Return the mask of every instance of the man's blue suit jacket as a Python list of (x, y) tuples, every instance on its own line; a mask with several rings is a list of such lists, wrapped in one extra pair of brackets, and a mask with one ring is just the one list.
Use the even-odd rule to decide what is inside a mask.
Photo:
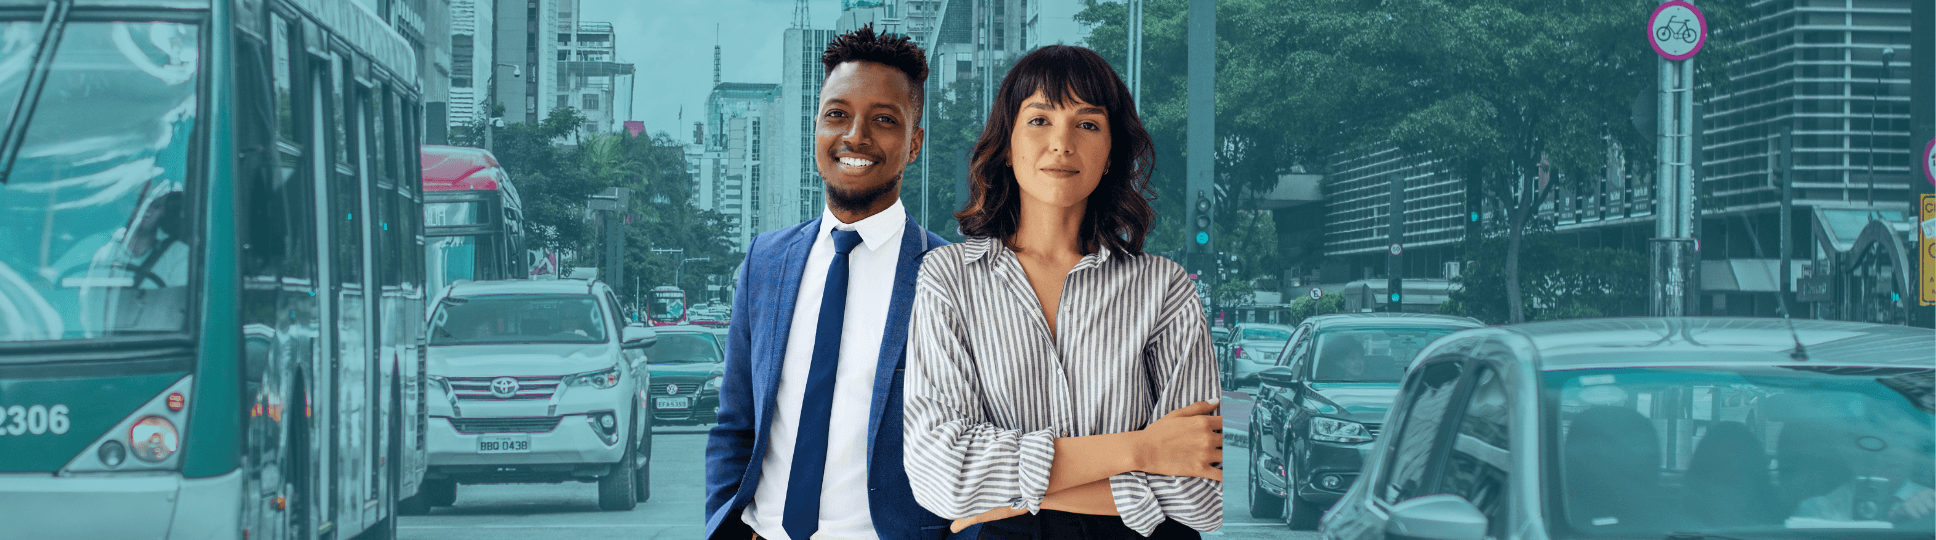
[[(711, 429), (706, 450), (706, 502), (707, 538), (717, 540), (747, 540), (753, 533), (740, 518), (761, 478), (763, 457), (767, 451), (782, 365), (805, 263), (821, 226), (819, 219), (758, 235), (750, 244), (734, 296), (717, 425)], [(910, 312), (922, 254), (948, 243), (910, 221), (906, 222), (884, 336), (881, 343), (868, 428), (868, 506), (876, 530), (881, 539), (938, 539), (947, 536), (949, 521), (923, 509), (914, 498), (903, 464), (903, 389), (905, 349)], [(961, 533), (972, 536), (978, 527)]]

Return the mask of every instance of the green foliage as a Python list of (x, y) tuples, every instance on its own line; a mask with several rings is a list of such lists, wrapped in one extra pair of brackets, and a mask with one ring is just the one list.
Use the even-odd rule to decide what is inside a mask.
[(1288, 320), (1285, 324), (1295, 325), (1312, 316), (1344, 312), (1344, 294), (1325, 294), (1322, 299), (1315, 300), (1307, 296), (1300, 297), (1291, 303)]
[[(989, 114), (980, 104), (978, 81), (964, 79), (935, 95), (927, 96), (925, 118), (927, 123), (922, 152), (927, 157), (915, 159), (904, 172), (901, 192), (908, 210), (923, 226), (951, 241), (961, 241), (953, 213), (960, 210), (966, 198), (964, 178), (970, 151), (977, 140)], [(927, 189), (927, 212), (923, 216), (920, 202), (922, 169), (924, 159), (929, 167)]]
[[(682, 143), (663, 133), (648, 138), (625, 134), (583, 135), (584, 118), (570, 108), (555, 109), (543, 122), (511, 124), (493, 131), (493, 151), (519, 190), (524, 205), (529, 248), (554, 250), (563, 256), (562, 267), (598, 265), (604, 242), (585, 209), (590, 196), (616, 186), (632, 190), (625, 218), (626, 252), (626, 283), (611, 283), (628, 302), (655, 286), (673, 284), (676, 274), (689, 299), (703, 300), (709, 274), (730, 276), (743, 256), (732, 251), (727, 218), (716, 212), (691, 206), (693, 180), (688, 176)], [(483, 124), (453, 134), (454, 144), (481, 143)], [(678, 267), (682, 258), (707, 258), (685, 264), (682, 272)], [(657, 253), (652, 249), (685, 249), (683, 253)], [(729, 285), (724, 278), (714, 282)]]
[[(1648, 314), (1649, 260), (1644, 254), (1612, 248), (1582, 248), (1561, 244), (1554, 235), (1535, 233), (1523, 237), (1520, 258), (1520, 289), (1528, 320), (1543, 320), (1614, 316), (1635, 316)], [(1451, 293), (1448, 301), (1439, 308), (1441, 313), (1471, 317), (1494, 324), (1510, 321), (1504, 266), (1507, 238), (1494, 236), (1465, 247), (1473, 255), (1456, 280), (1462, 288)]]

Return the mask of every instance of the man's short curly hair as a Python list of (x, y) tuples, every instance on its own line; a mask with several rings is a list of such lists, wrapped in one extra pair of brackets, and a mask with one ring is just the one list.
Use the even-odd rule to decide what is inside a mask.
[(924, 51), (904, 35), (876, 34), (871, 23), (860, 28), (838, 36), (827, 47), (821, 57), (825, 75), (830, 75), (837, 66), (847, 62), (864, 61), (879, 63), (901, 71), (909, 79), (913, 102), (914, 119), (918, 122), (924, 111), (924, 86), (929, 73)]

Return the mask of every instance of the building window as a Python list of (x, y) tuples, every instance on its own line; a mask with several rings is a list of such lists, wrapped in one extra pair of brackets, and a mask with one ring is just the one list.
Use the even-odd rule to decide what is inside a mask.
[(558, 95), (556, 98), (556, 108), (565, 108), (570, 106), (569, 101), (569, 95)]
[(600, 110), (600, 97), (595, 94), (587, 94), (583, 96), (583, 109), (589, 111)]
[(557, 33), (558, 44), (569, 44), (570, 42), (571, 34), (567, 33)]

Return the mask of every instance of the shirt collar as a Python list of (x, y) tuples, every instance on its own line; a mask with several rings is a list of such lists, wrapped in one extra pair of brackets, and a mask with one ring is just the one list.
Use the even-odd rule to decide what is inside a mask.
[[(963, 256), (966, 263), (971, 264), (983, 259), (995, 249), (1007, 249), (993, 238), (985, 237), (971, 237), (965, 243)], [(1098, 246), (1097, 252), (1084, 256), (1071, 271), (1079, 270), (1099, 266), (1107, 262), (1111, 257), (1111, 250), (1104, 246)]]
[(817, 238), (830, 238), (830, 231), (839, 228), (843, 230), (854, 230), (860, 233), (863, 242), (870, 251), (878, 251), (882, 245), (887, 243), (903, 230), (907, 219), (904, 205), (897, 199), (889, 208), (851, 224), (843, 223), (828, 209), (824, 209)]

